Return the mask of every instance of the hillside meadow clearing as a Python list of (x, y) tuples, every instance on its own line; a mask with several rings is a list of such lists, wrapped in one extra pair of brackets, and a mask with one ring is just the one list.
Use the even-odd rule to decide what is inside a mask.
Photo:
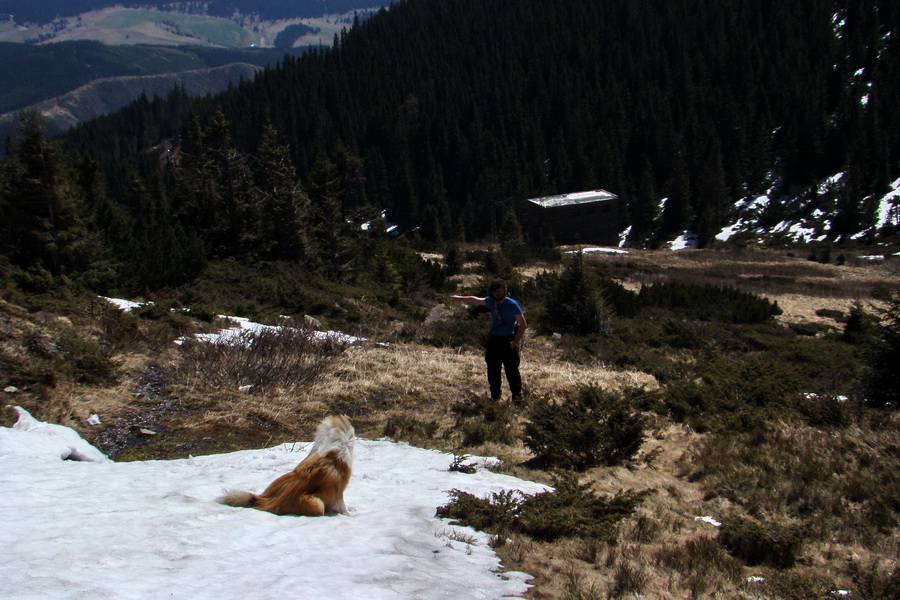
[[(30, 368), (33, 374), (54, 361), (55, 348), (74, 348), (75, 330), (103, 343), (111, 370), (87, 384), (65, 374), (35, 376), (34, 384), (6, 392), (5, 403), (22, 405), (37, 418), (70, 426), (116, 460), (164, 459), (264, 447), (309, 437), (323, 414), (349, 414), (360, 438), (391, 439), (455, 453), (463, 469), (466, 455), (496, 456), (496, 470), (559, 487), (559, 499), (538, 509), (509, 498), (461, 499), (446, 514), (488, 530), (505, 567), (534, 575), (528, 598), (825, 598), (850, 594), (850, 598), (895, 598), (900, 585), (898, 518), (900, 424), (896, 409), (868, 407), (845, 397), (862, 351), (843, 338), (854, 305), (873, 315), (898, 286), (898, 260), (844, 257), (841, 264), (822, 264), (792, 253), (758, 250), (631, 251), (624, 254), (584, 253), (584, 267), (633, 291), (661, 282), (733, 287), (776, 303), (781, 312), (761, 324), (723, 324), (654, 309), (629, 318), (613, 318), (604, 335), (559, 334), (541, 325), (547, 306), (537, 300), (523, 302), (531, 324), (522, 351), (526, 398), (520, 405), (488, 403), (483, 360), (471, 332), (483, 332), (487, 318), (434, 295), (420, 300), (419, 319), (402, 318), (356, 299), (359, 315), (349, 332), (365, 341), (307, 346), (299, 339), (256, 339), (256, 354), (173, 340), (229, 326), (222, 318), (199, 322), (188, 317), (131, 318), (99, 299), (72, 312), (31, 311), (3, 302), (3, 371)], [(616, 420), (629, 422), (638, 444), (622, 457), (597, 451), (590, 462), (581, 454), (607, 435), (626, 443)], [(565, 259), (517, 265), (521, 285), (565, 268)], [(477, 263), (467, 261), (452, 281), (475, 294), (481, 277)], [(579, 403), (601, 426), (553, 410)], [(81, 369), (102, 369), (106, 363), (84, 351)], [(537, 416), (556, 415), (553, 430)], [(295, 318), (287, 322), (302, 331), (309, 323)]]

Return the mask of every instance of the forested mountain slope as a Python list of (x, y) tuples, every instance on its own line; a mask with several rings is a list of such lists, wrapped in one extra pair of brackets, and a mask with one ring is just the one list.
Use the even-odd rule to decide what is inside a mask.
[[(36, 264), (56, 275), (86, 268), (92, 276), (122, 277), (140, 289), (188, 280), (208, 260), (285, 260), (335, 278), (377, 272), (379, 260), (366, 238), (381, 213), (419, 241), (446, 242), (484, 239), (520, 199), (605, 187), (624, 200), (619, 231), (630, 231), (630, 243), (653, 246), (691, 229), (702, 246), (738, 218), (750, 219), (757, 231), (813, 215), (818, 239), (837, 241), (864, 231), (872, 238), (896, 233), (897, 212), (876, 232), (875, 206), (900, 174), (900, 119), (897, 35), (898, 5), (884, 1), (709, 3), (692, 0), (651, 1), (413, 0), (394, 5), (337, 36), (333, 48), (318, 48), (284, 61), (218, 96), (194, 100), (178, 89), (164, 98), (144, 98), (117, 113), (77, 127), (63, 136), (63, 155), (42, 139), (41, 124), (31, 117), (7, 147), (12, 153), (0, 173), (3, 252), (24, 269)], [(763, 195), (750, 214), (735, 215), (736, 202)], [(101, 249), (111, 262), (105, 272), (90, 265)]]
[[(870, 226), (874, 215), (863, 199), (883, 191), (900, 172), (900, 108), (898, 104), (898, 8), (893, 2), (832, 1), (713, 3), (690, 0), (631, 2), (624, 0), (546, 2), (535, 0), (415, 0), (398, 4), (345, 33), (332, 50), (312, 52), (268, 70), (252, 83), (183, 111), (161, 110), (159, 119), (137, 107), (86, 127), (67, 139), (72, 148), (97, 154), (108, 168), (122, 169), (164, 135), (189, 140), (186, 127), (193, 122), (206, 123), (220, 109), (237, 148), (252, 154), (269, 122), (288, 144), (300, 176), (306, 177), (316, 157), (325, 151), (335, 162), (348, 155), (359, 161), (366, 187), (344, 203), (369, 203), (389, 209), (389, 215), (431, 237), (482, 236), (488, 231), (489, 212), (498, 201), (604, 187), (630, 203), (626, 218), (638, 240), (693, 227), (707, 241), (726, 221), (736, 199), (766, 191), (790, 200), (801, 197), (834, 216), (832, 236), (856, 232)], [(816, 184), (835, 173), (844, 173), (839, 190), (817, 196)], [(660, 231), (652, 228), (661, 197), (668, 197)], [(789, 209), (785, 201), (770, 208), (775, 214)]]

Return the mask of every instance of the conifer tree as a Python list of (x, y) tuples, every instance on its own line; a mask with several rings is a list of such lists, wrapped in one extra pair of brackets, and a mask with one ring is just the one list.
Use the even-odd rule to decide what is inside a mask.
[(100, 251), (99, 238), (89, 231), (79, 212), (77, 188), (57, 144), (46, 138), (43, 118), (33, 112), (22, 116), (16, 141), (9, 140), (6, 146), (7, 157), (3, 164), (2, 187), (0, 191), (0, 213), (4, 215), (2, 252), (21, 268), (43, 270), (55, 275), (70, 274), (87, 270)]
[(289, 148), (278, 141), (278, 134), (271, 125), (267, 123), (256, 155), (257, 161), (256, 171), (259, 188), (259, 201), (254, 233), (256, 251), (266, 258), (278, 258), (290, 260), (303, 260), (310, 252), (305, 223), (309, 218), (309, 199), (300, 184), (290, 158)]
[(124, 252), (127, 264), (124, 282), (135, 290), (154, 289), (167, 285), (176, 285), (188, 280), (199, 272), (205, 263), (205, 254), (202, 242), (194, 235), (188, 234), (180, 223), (173, 219), (166, 204), (159, 195), (151, 192), (143, 181), (136, 177), (131, 180), (130, 201), (139, 208), (140, 219), (136, 220)]
[[(310, 206), (309, 232), (316, 254), (316, 263), (327, 266), (331, 275), (336, 276), (341, 273), (344, 260), (346, 259), (344, 242), (346, 238), (344, 230), (347, 226), (344, 220), (341, 201), (343, 186), (343, 178), (337, 166), (325, 154), (319, 154), (310, 172), (306, 185), (309, 194)], [(316, 264), (309, 264), (314, 268)]]
[(875, 327), (872, 341), (866, 357), (866, 364), (862, 378), (862, 392), (866, 401), (877, 406), (897, 408), (900, 403), (900, 370), (896, 369), (900, 361), (900, 293), (894, 292), (889, 299), (887, 307), (879, 311), (880, 321)]
[(713, 138), (711, 147), (701, 165), (701, 169), (697, 178), (696, 221), (695, 225), (698, 238), (698, 245), (702, 247), (710, 243), (721, 229), (728, 199), (725, 171), (723, 165), (719, 141)]
[(192, 229), (199, 232), (208, 248), (217, 256), (238, 256), (246, 251), (250, 224), (253, 220), (253, 208), (256, 204), (255, 189), (247, 156), (232, 144), (229, 124), (221, 108), (217, 108), (208, 125), (203, 127), (197, 119), (192, 124), (190, 133), (191, 143), (184, 157), (182, 168), (177, 170), (177, 188), (175, 194), (178, 204), (180, 218), (186, 229)]
[(692, 212), (690, 199), (691, 195), (688, 169), (682, 152), (678, 152), (674, 158), (672, 169), (672, 175), (667, 187), (667, 198), (661, 218), (660, 234), (663, 238), (682, 232), (689, 222)]
[(545, 322), (555, 331), (586, 334), (607, 333), (609, 328), (609, 320), (605, 311), (600, 289), (585, 266), (583, 252), (579, 251), (573, 258), (561, 275), (552, 292), (546, 306)]
[(500, 242), (502, 247), (509, 248), (515, 248), (524, 244), (524, 237), (521, 225), (517, 217), (514, 209), (508, 208), (504, 214), (500, 229)]

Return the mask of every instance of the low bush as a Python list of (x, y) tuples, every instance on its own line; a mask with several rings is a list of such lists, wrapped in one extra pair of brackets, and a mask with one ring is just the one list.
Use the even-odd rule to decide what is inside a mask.
[(110, 351), (91, 339), (81, 336), (73, 329), (66, 329), (60, 333), (57, 343), (60, 353), (64, 357), (66, 365), (63, 369), (76, 381), (88, 384), (106, 384), (114, 382), (117, 377), (117, 364), (112, 358)]
[(814, 313), (818, 316), (824, 318), (829, 318), (833, 320), (838, 323), (847, 323), (848, 317), (843, 311), (830, 309), (819, 309)]
[(472, 494), (458, 490), (451, 490), (451, 502), (437, 509), (436, 516), (451, 519), (453, 524), (470, 526), (496, 535), (522, 534), (539, 541), (554, 541), (562, 538), (581, 537), (607, 537), (620, 521), (629, 516), (651, 491), (626, 491), (610, 497), (600, 497), (593, 493), (587, 485), (581, 485), (573, 475), (567, 474), (556, 479), (555, 490), (529, 495), (513, 490), (493, 493), (489, 498), (479, 498)]
[(423, 421), (414, 417), (399, 415), (401, 416), (393, 416), (386, 421), (382, 429), (383, 436), (390, 438), (396, 441), (404, 441), (427, 440), (432, 439), (439, 429), (439, 424), (433, 420), (429, 420)]
[(801, 323), (793, 323), (789, 325), (790, 329), (799, 335), (813, 337), (831, 332), (836, 329), (830, 325), (822, 323), (817, 323), (803, 322)]
[(691, 369), (685, 362), (672, 359), (664, 354), (651, 350), (623, 350), (610, 357), (608, 363), (610, 367), (621, 370), (632, 370), (647, 373), (655, 377), (659, 383), (664, 384), (679, 380), (689, 375)]
[(516, 422), (515, 407), (509, 403), (487, 402), (478, 397), (471, 396), (458, 401), (451, 406), (451, 410), (456, 416), (455, 429), (462, 435), (461, 446), (468, 447), (478, 446), (490, 442), (504, 444), (514, 444), (516, 440), (515, 430), (510, 424)]
[(627, 318), (634, 318), (638, 316), (641, 310), (641, 303), (639, 299), (638, 294), (626, 288), (619, 282), (609, 278), (600, 278), (597, 284), (606, 306), (617, 316)]
[(785, 569), (794, 566), (804, 542), (804, 533), (801, 526), (794, 524), (783, 524), (771, 521), (760, 521), (749, 518), (732, 518), (724, 520), (718, 536), (718, 541), (733, 555), (751, 566), (758, 565), (765, 565), (780, 569)]
[(176, 379), (184, 383), (194, 383), (212, 388), (237, 390), (240, 386), (246, 386), (254, 392), (295, 389), (310, 382), (322, 374), (332, 359), (343, 351), (345, 345), (335, 340), (316, 338), (310, 330), (298, 328), (283, 327), (252, 331), (245, 331), (237, 339), (221, 340), (213, 342), (189, 338), (181, 347), (181, 359), (176, 368)]
[(501, 422), (469, 421), (459, 425), (457, 429), (462, 435), (461, 446), (466, 447), (470, 447), (479, 446), (491, 442), (509, 445), (515, 443), (516, 437), (514, 431), (510, 428), (508, 424)]
[(525, 425), (524, 444), (535, 453), (537, 461), (558, 467), (584, 469), (599, 465), (613, 465), (622, 463), (637, 453), (644, 439), (645, 422), (643, 416), (629, 405), (628, 401), (622, 396), (595, 386), (583, 386), (563, 402), (555, 403), (547, 399), (539, 400), (529, 411), (529, 422)]
[(768, 341), (777, 344), (766, 351), (731, 353), (691, 364), (690, 376), (671, 381), (662, 394), (665, 405), (674, 419), (702, 430), (718, 429), (740, 423), (730, 418), (736, 414), (752, 414), (763, 421), (807, 414), (811, 422), (844, 422), (843, 408), (811, 401), (819, 397), (833, 398), (851, 391), (855, 362), (840, 346), (841, 342), (798, 337), (792, 340)]
[(463, 317), (448, 319), (437, 319), (417, 327), (408, 335), (411, 339), (440, 348), (444, 347), (477, 349), (482, 347), (484, 343), (487, 319), (486, 315), (469, 311)]
[(851, 307), (845, 322), (842, 338), (846, 342), (854, 344), (863, 344), (869, 341), (877, 326), (877, 317), (865, 309), (861, 302), (857, 301)]
[(676, 311), (690, 318), (701, 320), (711, 320), (739, 324), (746, 324), (764, 322), (773, 316), (781, 314), (781, 308), (767, 299), (729, 286), (689, 284), (677, 281), (670, 281), (642, 287), (638, 296), (643, 306), (662, 308)]

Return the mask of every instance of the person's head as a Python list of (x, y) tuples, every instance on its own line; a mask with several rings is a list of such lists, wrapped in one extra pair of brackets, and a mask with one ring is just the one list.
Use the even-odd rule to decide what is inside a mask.
[(494, 299), (500, 301), (504, 300), (506, 298), (508, 291), (506, 282), (502, 279), (495, 279), (490, 284), (488, 288), (488, 295)]

